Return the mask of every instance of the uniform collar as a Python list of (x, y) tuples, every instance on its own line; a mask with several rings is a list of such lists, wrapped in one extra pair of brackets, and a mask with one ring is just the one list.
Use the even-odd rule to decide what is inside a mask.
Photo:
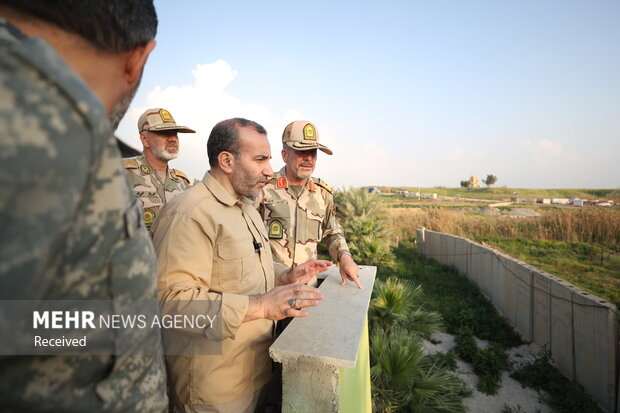
[[(281, 189), (287, 189), (289, 185), (286, 176), (286, 172), (285, 170), (286, 166), (283, 166), (278, 172), (276, 176), (276, 188)], [(316, 185), (312, 177), (310, 177), (307, 182), (304, 188), (308, 188), (309, 192), (316, 192)]]
[(204, 184), (207, 188), (215, 197), (218, 201), (228, 206), (233, 206), (239, 201), (234, 197), (211, 175), (209, 171), (207, 171), (204, 176), (203, 181)]

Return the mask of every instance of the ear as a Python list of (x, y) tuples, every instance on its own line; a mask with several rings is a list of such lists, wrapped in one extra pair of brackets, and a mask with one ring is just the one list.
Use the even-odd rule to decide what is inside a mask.
[(140, 135), (140, 140), (142, 143), (142, 145), (146, 148), (150, 146), (147, 136), (145, 132), (141, 132)]
[(149, 40), (144, 46), (139, 46), (126, 53), (125, 72), (126, 79), (128, 83), (136, 83), (140, 78), (148, 57), (157, 43), (153, 40)]
[(287, 163), (288, 153), (288, 151), (287, 150), (283, 148), (281, 151), (282, 158), (284, 163)]
[(233, 154), (229, 152), (223, 151), (218, 156), (218, 161), (219, 169), (228, 174), (232, 174), (234, 167), (234, 156)]

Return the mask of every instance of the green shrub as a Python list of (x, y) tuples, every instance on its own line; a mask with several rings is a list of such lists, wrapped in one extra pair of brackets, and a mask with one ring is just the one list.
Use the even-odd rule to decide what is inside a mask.
[(542, 398), (556, 413), (602, 413), (602, 411), (598, 406), (584, 390), (582, 386), (568, 379), (550, 364), (550, 354), (545, 348), (533, 363), (525, 366), (519, 370), (511, 374), (512, 378), (518, 381), (525, 386), (530, 387), (538, 391), (544, 391)]

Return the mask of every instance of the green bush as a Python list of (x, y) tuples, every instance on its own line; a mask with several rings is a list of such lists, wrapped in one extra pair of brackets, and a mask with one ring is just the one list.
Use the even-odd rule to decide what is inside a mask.
[(525, 386), (530, 387), (538, 391), (544, 391), (542, 398), (556, 413), (602, 413), (602, 411), (598, 406), (584, 390), (582, 386), (568, 379), (550, 364), (551, 358), (549, 353), (545, 348), (533, 363), (525, 366), (519, 370), (511, 374), (512, 378), (518, 381)]

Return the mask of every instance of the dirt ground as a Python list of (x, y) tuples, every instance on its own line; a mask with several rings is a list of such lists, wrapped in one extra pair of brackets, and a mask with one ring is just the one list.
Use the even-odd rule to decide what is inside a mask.
[[(520, 406), (522, 413), (551, 413), (552, 411), (549, 406), (541, 402), (538, 393), (534, 390), (524, 387), (518, 382), (509, 377), (509, 372), (503, 372), (501, 388), (496, 395), (490, 396), (476, 390), (477, 377), (472, 368), (468, 363), (458, 360), (457, 374), (468, 386), (474, 392), (471, 396), (465, 399), (464, 403), (470, 413), (501, 413), (505, 406), (511, 407), (515, 410)], [(454, 347), (454, 336), (446, 333), (437, 333), (433, 335), (433, 340), (439, 343), (435, 344), (425, 341), (425, 348), (428, 353), (446, 352)], [(535, 358), (531, 353), (529, 345), (525, 345), (509, 350), (509, 358), (514, 368), (519, 368), (526, 364), (533, 362)], [(488, 343), (477, 339), (478, 346), (483, 349)]]

